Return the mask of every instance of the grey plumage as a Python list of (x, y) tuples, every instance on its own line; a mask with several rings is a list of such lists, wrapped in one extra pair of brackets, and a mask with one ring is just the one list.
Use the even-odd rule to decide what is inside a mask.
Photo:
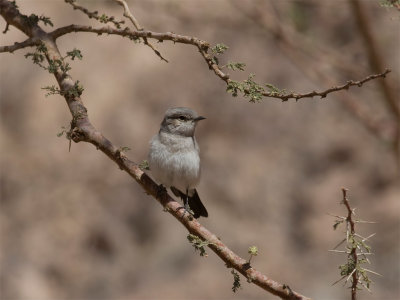
[(148, 159), (150, 168), (155, 179), (167, 188), (170, 187), (174, 195), (182, 198), (187, 209), (187, 204), (193, 212), (195, 218), (202, 216), (207, 217), (208, 213), (201, 201), (195, 188), (199, 182), (200, 176), (200, 165), (199, 148), (196, 140), (194, 136), (195, 129), (198, 121), (205, 119), (189, 108), (178, 107), (168, 109), (161, 124), (159, 133), (154, 136), (150, 142), (150, 150)]

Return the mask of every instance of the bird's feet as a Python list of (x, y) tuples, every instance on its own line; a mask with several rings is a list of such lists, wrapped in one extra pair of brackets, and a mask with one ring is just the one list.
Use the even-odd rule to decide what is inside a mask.
[(183, 209), (184, 208), (183, 218), (187, 212), (189, 215), (189, 217), (192, 221), (194, 214), (194, 213), (191, 209), (188, 203), (186, 202), (184, 205)]

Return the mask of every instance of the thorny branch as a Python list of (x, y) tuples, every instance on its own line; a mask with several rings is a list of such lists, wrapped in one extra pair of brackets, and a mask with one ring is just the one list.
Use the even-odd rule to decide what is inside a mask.
[[(350, 235), (354, 236), (355, 234), (355, 222), (353, 221), (353, 217), (354, 211), (350, 206), (347, 196), (347, 190), (348, 189), (342, 188), (343, 198), (343, 204), (346, 206), (348, 214), (346, 220), (348, 227), (349, 227)], [(358, 273), (356, 272), (356, 268), (354, 268), (354, 269), (351, 274), (352, 276), (352, 281), (351, 290), (352, 300), (356, 299), (357, 288), (358, 282)], [(356, 266), (357, 266), (358, 258), (356, 251), (358, 249), (355, 247), (353, 247), (349, 255), (350, 255), (353, 261), (355, 267)], [(348, 233), (347, 236), (349, 235)]]
[[(219, 66), (213, 60), (211, 56), (208, 52), (210, 47), (209, 43), (194, 37), (175, 34), (170, 32), (162, 33), (147, 31), (133, 31), (127, 28), (123, 29), (115, 29), (108, 27), (93, 28), (92, 26), (76, 25), (71, 25), (59, 28), (49, 34), (55, 39), (56, 39), (66, 34), (74, 32), (90, 32), (100, 34), (118, 35), (131, 38), (131, 39), (140, 38), (151, 38), (160, 41), (170, 40), (176, 43), (189, 44), (197, 47), (200, 53), (207, 63), (210, 69), (214, 71), (215, 74), (229, 85), (233, 81), (229, 78), (229, 74), (224, 73)], [(391, 70), (387, 69), (381, 73), (370, 75), (360, 80), (356, 81), (350, 80), (345, 84), (329, 88), (323, 91), (314, 91), (302, 94), (298, 93), (280, 94), (272, 92), (263, 92), (262, 95), (266, 97), (276, 98), (285, 101), (292, 99), (298, 100), (304, 98), (311, 98), (317, 96), (324, 98), (330, 93), (342, 90), (346, 90), (353, 86), (361, 87), (364, 83), (377, 78), (384, 78)]]
[[(381, 275), (362, 266), (366, 263), (371, 264), (367, 256), (372, 255), (370, 246), (365, 243), (375, 234), (368, 235), (368, 237), (364, 237), (356, 233), (355, 226), (356, 223), (375, 223), (355, 219), (355, 209), (351, 207), (347, 195), (347, 189), (342, 188), (342, 204), (347, 208), (347, 216), (335, 216), (336, 220), (333, 227), (336, 230), (340, 224), (345, 223), (346, 227), (346, 237), (337, 245), (334, 248), (331, 252), (342, 253), (347, 255), (347, 262), (344, 264), (339, 266), (341, 278), (334, 283), (333, 285), (345, 279), (344, 286), (351, 279), (351, 299), (356, 300), (357, 296), (357, 292), (360, 288), (360, 285), (369, 291), (369, 289), (371, 282), (367, 273), (371, 273), (380, 276)], [(345, 250), (335, 250), (344, 243), (345, 243)]]
[[(215, 235), (209, 231), (196, 220), (192, 218), (181, 209), (181, 205), (167, 194), (160, 195), (158, 185), (145, 173), (141, 170), (137, 164), (129, 160), (126, 156), (122, 154), (120, 149), (114, 145), (95, 128), (91, 123), (88, 117), (87, 110), (78, 94), (67, 92), (74, 88), (74, 82), (70, 76), (59, 68), (55, 68), (52, 72), (56, 78), (60, 90), (65, 99), (73, 118), (71, 123), (70, 138), (75, 142), (80, 142), (82, 141), (90, 143), (105, 154), (112, 160), (123, 170), (127, 172), (147, 193), (157, 199), (165, 209), (187, 228), (189, 232), (208, 242), (208, 246), (230, 267), (235, 269), (250, 281), (271, 293), (284, 299), (309, 299), (284, 285), (274, 281), (250, 266), (246, 260), (240, 257), (231, 250)], [(45, 49), (46, 58), (49, 64), (63, 59), (58, 49), (56, 42), (57, 35), (53, 33), (47, 33), (37, 24), (30, 24), (24, 21), (24, 17), (11, 2), (4, 0), (0, 0), (0, 13), (7, 23), (18, 28), (30, 37), (40, 39), (42, 48)], [(146, 32), (137, 32), (137, 34), (146, 34)]]

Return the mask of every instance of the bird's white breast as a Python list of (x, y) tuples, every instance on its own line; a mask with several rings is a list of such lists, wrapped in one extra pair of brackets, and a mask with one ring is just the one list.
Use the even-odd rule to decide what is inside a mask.
[(194, 137), (187, 137), (164, 132), (161, 132), (152, 138), (150, 143), (149, 164), (155, 179), (167, 187), (173, 186), (186, 193), (186, 189), (191, 190), (196, 186), (200, 178), (200, 164), (199, 149), (196, 141)]

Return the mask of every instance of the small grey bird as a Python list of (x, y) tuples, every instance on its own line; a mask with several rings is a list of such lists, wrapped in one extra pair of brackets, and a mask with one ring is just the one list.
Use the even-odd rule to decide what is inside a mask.
[(194, 135), (195, 129), (198, 121), (205, 119), (189, 108), (179, 107), (167, 109), (158, 134), (154, 136), (150, 142), (150, 150), (148, 158), (150, 169), (155, 179), (163, 186), (171, 189), (175, 196), (181, 197), (184, 203), (184, 207), (188, 211), (192, 210), (194, 218), (204, 217), (208, 217), (208, 212), (201, 201), (195, 188), (199, 181), (200, 177), (200, 165), (199, 148)]

